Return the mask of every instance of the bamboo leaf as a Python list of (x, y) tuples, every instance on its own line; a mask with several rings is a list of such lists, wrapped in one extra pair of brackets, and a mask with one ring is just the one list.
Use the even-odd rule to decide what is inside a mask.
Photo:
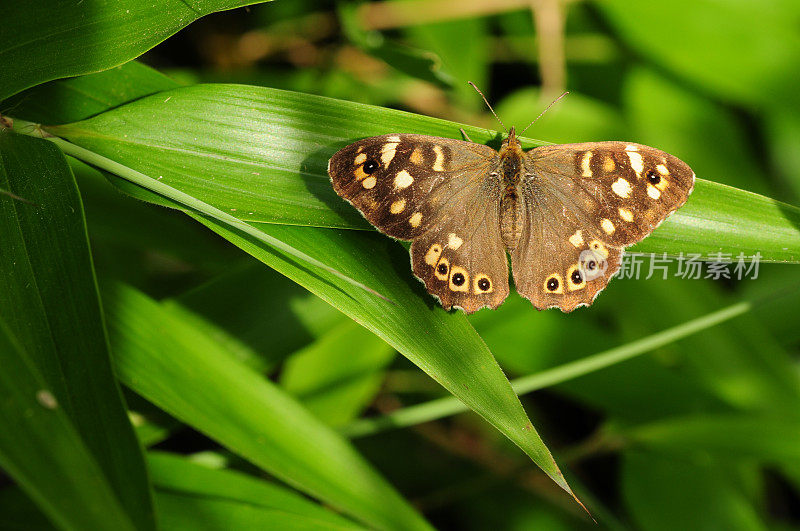
[[(0, 186), (30, 201), (25, 203), (0, 195), (0, 314), (46, 383), (42, 386), (59, 406), (59, 414), (67, 417), (87, 447), (81, 451), (97, 462), (84, 474), (55, 476), (48, 480), (77, 495), (82, 487), (95, 493), (104, 482), (113, 490), (102, 497), (117, 496), (105, 518), (113, 519), (115, 503), (123, 506), (131, 522), (139, 529), (154, 528), (152, 504), (141, 451), (129, 421), (110, 365), (107, 341), (88, 244), (82, 207), (73, 176), (62, 154), (51, 143), (0, 131)], [(43, 460), (47, 454), (61, 455), (61, 440), (73, 435), (54, 434), (21, 449), (17, 459)], [(37, 434), (4, 429), (3, 433), (15, 434), (20, 443)], [(60, 500), (40, 498), (36, 499), (44, 507), (62, 504)], [(4, 361), (2, 372), (13, 379), (15, 375)], [(42, 460), (40, 473), (48, 476), (47, 462)], [(8, 469), (13, 470), (22, 463), (7, 462)], [(52, 420), (43, 419), (46, 425), (55, 430)], [(30, 430), (45, 428), (32, 423)]]

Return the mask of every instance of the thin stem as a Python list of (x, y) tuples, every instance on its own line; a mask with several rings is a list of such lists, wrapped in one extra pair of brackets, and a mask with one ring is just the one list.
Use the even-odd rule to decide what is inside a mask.
[[(511, 385), (518, 394), (524, 394), (573, 379), (619, 363), (681, 339), (744, 314), (751, 310), (754, 304), (751, 300), (738, 303), (615, 348), (531, 375), (512, 380)], [(462, 402), (452, 396), (397, 410), (381, 417), (360, 419), (344, 427), (341, 432), (350, 437), (360, 437), (396, 428), (411, 426), (460, 413), (469, 410)]]

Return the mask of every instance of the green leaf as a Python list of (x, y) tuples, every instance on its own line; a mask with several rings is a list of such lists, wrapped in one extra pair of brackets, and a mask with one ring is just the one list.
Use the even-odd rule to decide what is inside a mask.
[(429, 529), (428, 525), (348, 443), (312, 415), (278, 387), (233, 358), (222, 345), (157, 303), (131, 288), (115, 285), (104, 291), (116, 369), (125, 384), (151, 402), (279, 478), (372, 526), (384, 529)]
[[(336, 150), (359, 138), (393, 132), (411, 132), (459, 139), (459, 124), (394, 110), (297, 93), (254, 87), (230, 85), (197, 85), (160, 93), (112, 110), (85, 121), (48, 128), (50, 132), (162, 181), (247, 221), (324, 227), (369, 228), (359, 214), (332, 191), (327, 175), (327, 160)], [(800, 209), (765, 197), (700, 179), (688, 202), (633, 250), (642, 252), (697, 253), (706, 256), (719, 252), (752, 256), (759, 252), (763, 261), (800, 262)], [(474, 141), (485, 142), (497, 135), (487, 130), (464, 126)], [(128, 184), (123, 189), (141, 198), (159, 201)], [(544, 143), (526, 140), (526, 146)]]
[(110, 363), (107, 341), (87, 238), (81, 202), (73, 177), (62, 154), (49, 142), (0, 131), (0, 186), (33, 203), (28, 204), (0, 195), (0, 313), (47, 383), (47, 387), (74, 424), (122, 505), (138, 529), (154, 528), (151, 500), (140, 447), (128, 419)]
[[(246, 505), (258, 515), (260, 509), (266, 509), (294, 515), (325, 524), (330, 527), (355, 529), (361, 527), (339, 515), (316, 504), (299, 494), (283, 486), (243, 474), (234, 470), (213, 469), (179, 456), (161, 452), (150, 452), (146, 457), (159, 505), (159, 520), (164, 523), (180, 518), (195, 521), (197, 525), (202, 523), (201, 518), (210, 508), (206, 502), (230, 502), (222, 507), (233, 508), (236, 515), (245, 510), (240, 507)], [(192, 498), (204, 509), (198, 512), (181, 511), (177, 514), (169, 509), (177, 505), (187, 505), (187, 501), (172, 500), (173, 503), (163, 503), (165, 493), (181, 498)], [(226, 528), (234, 527), (231, 521), (225, 518)], [(242, 527), (253, 527), (253, 522)], [(266, 516), (256, 516), (258, 520)]]
[(706, 90), (714, 92), (725, 100), (742, 102), (752, 106), (797, 103), (795, 66), (800, 60), (800, 36), (796, 29), (799, 12), (797, 2), (790, 0), (778, 0), (766, 3), (746, 1), (721, 4), (715, 0), (674, 0), (667, 2), (629, 2), (625, 0), (602, 0), (593, 3), (617, 31), (618, 36), (633, 50)]
[(120, 66), (102, 72), (65, 79), (56, 80), (33, 87), (14, 96), (0, 103), (0, 112), (25, 117), (30, 121), (46, 124), (60, 124), (82, 120), (133, 100), (162, 91), (177, 88), (179, 84), (155, 70), (137, 61), (131, 61)]
[(315, 273), (290, 258), (214, 222), (195, 217), (213, 230), (258, 259), (304, 286), (386, 341), (427, 373), (470, 408), (482, 416), (516, 444), (563, 489), (572, 494), (550, 453), (531, 423), (497, 363), (480, 338), (460, 312), (447, 313), (430, 299), (408, 270), (406, 251), (379, 234), (263, 224), (259, 229), (306, 253), (326, 258), (333, 267), (356, 279), (377, 287), (394, 302), (379, 299), (362, 290), (335, 280), (330, 274)]
[(656, 531), (669, 531), (677, 529), (703, 529), (756, 530), (769, 528), (761, 520), (753, 500), (748, 499), (736, 477), (737, 468), (743, 468), (738, 464), (710, 462), (706, 459), (695, 462), (675, 459), (653, 452), (626, 452), (623, 458), (622, 473), (622, 491), (624, 500), (639, 528)]
[[(296, 174), (311, 164), (303, 161), (306, 154), (296, 142), (312, 142), (306, 148), (324, 168), (331, 148), (321, 149), (318, 143), (331, 141), (331, 134), (340, 134), (338, 130), (320, 136), (319, 125), (329, 128), (313, 110), (323, 111), (326, 106), (352, 107), (352, 104), (280, 91), (225, 85), (202, 86), (209, 91), (204, 97), (200, 92), (169, 91), (120, 108), (135, 110), (141, 101), (157, 101), (160, 134), (151, 129), (148, 143), (137, 139), (144, 130), (152, 126), (138, 121), (143, 115), (132, 115), (117, 143), (111, 130), (99, 135), (83, 129), (88, 124), (91, 129), (117, 110), (77, 124), (50, 128), (84, 143), (90, 148), (72, 147), (71, 152), (87, 157), (103, 150), (113, 160), (91, 157), (93, 162), (121, 174), (126, 169), (116, 161), (123, 160), (167, 184), (186, 185), (187, 194), (205, 195), (216, 204), (251, 202), (268, 217), (282, 210), (289, 216), (343, 218), (328, 207), (326, 201), (344, 202), (331, 197), (322, 202), (312, 194), (334, 194), (324, 173), (304, 182)], [(490, 352), (461, 314), (447, 314), (426, 295), (409, 271), (407, 253), (400, 246), (373, 233), (347, 233), (308, 228), (262, 225), (260, 243), (216, 221), (200, 219), (214, 230), (249, 253), (307, 287), (391, 344), (523, 449), (550, 477), (569, 493), (569, 487)], [(283, 101), (288, 115), (275, 122), (263, 115), (249, 114), (249, 130), (220, 129), (240, 139), (234, 142), (231, 137), (213, 148), (199, 145), (208, 138), (222, 139), (223, 135), (208, 135), (207, 132), (190, 139), (182, 133), (205, 121), (222, 118), (200, 113), (174, 130), (165, 122), (196, 103), (196, 97), (214, 100), (227, 106), (235, 92), (241, 94), (236, 113), (258, 108), (268, 94), (275, 102)], [(278, 241), (378, 290), (393, 302), (381, 300), (361, 288), (356, 291), (325, 271), (310, 273), (306, 263), (286, 259), (289, 255), (282, 248), (277, 251), (262, 241)], [(286, 161), (263, 159), (264, 150), (283, 145), (285, 150), (279, 155), (293, 157), (299, 165), (277, 170)], [(124, 189), (141, 198), (162, 204), (176, 205), (128, 184)], [(224, 176), (225, 186), (209, 186), (209, 175)], [(394, 116), (425, 123), (428, 119), (394, 111)], [(127, 147), (144, 148), (134, 160), (127, 158)], [(190, 185), (179, 176), (204, 176)], [(189, 142), (183, 147), (167, 146), (163, 142)], [(100, 128), (116, 127), (113, 119)], [(392, 112), (364, 106), (362, 110)], [(257, 144), (246, 145), (253, 138), (262, 138)], [(168, 111), (175, 100), (178, 111)], [(217, 127), (206, 121), (207, 131)], [(434, 121), (447, 130), (446, 122)], [(244, 216), (258, 218), (254, 211)], [(212, 163), (203, 170), (198, 164)], [(301, 203), (293, 204), (293, 193)], [(248, 212), (226, 207), (235, 213)]]
[(378, 337), (350, 320), (329, 332), (310, 345), (289, 357), (283, 366), (280, 377), (280, 385), (297, 398), (322, 421), (331, 426), (341, 426), (357, 417), (372, 400), (380, 388), (384, 375), (383, 369), (395, 358), (395, 351)]
[(132, 522), (116, 498), (114, 493), (66, 412), (50, 391), (47, 384), (29, 355), (13, 335), (4, 320), (0, 319), (0, 397), (0, 426), (0, 464), (21, 486), (54, 523), (65, 528), (82, 529), (134, 529)]
[(44, 82), (60, 78), (101, 71), (124, 63), (135, 58), (197, 19), (210, 13), (257, 3), (252, 0), (202, 0), (189, 3), (179, 0), (167, 0), (160, 2), (141, 0), (122, 0), (114, 2), (64, 2), (57, 0), (43, 0), (35, 3), (21, 2), (3, 2), (0, 6), (0, 17), (6, 30), (0, 33), (0, 64), (7, 65), (0, 74), (0, 101), (22, 90)]
[(796, 464), (800, 456), (800, 447), (797, 443), (800, 438), (800, 417), (773, 417), (760, 415), (729, 414), (731, 415), (698, 415), (667, 419), (637, 426), (619, 432), (622, 437), (634, 443), (645, 445), (649, 447), (681, 454), (690, 454), (695, 452), (712, 453), (721, 457), (745, 459), (764, 463), (777, 464), (783, 463)]

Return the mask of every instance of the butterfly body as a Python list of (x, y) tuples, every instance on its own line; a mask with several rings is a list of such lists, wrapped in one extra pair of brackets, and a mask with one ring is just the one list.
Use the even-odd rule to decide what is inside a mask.
[(624, 142), (602, 142), (544, 146), (525, 152), (512, 128), (498, 151), (482, 144), (429, 136), (398, 134), (367, 138), (343, 148), (330, 159), (328, 169), (335, 191), (357, 208), (379, 231), (396, 238), (411, 241), (412, 270), (446, 309), (460, 308), (470, 313), (484, 307), (497, 308), (509, 293), (508, 254), (517, 291), (540, 309), (557, 307), (566, 312), (591, 303), (618, 269), (624, 247), (641, 240), (686, 200), (694, 184), (694, 172), (678, 158), (650, 147)]

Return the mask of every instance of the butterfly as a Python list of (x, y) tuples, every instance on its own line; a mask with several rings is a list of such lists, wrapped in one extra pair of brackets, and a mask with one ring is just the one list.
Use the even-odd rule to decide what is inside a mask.
[(624, 248), (642, 240), (686, 201), (694, 186), (695, 174), (685, 162), (663, 151), (635, 143), (611, 141), (541, 146), (525, 152), (512, 127), (499, 150), (475, 142), (412, 134), (392, 134), (366, 138), (341, 149), (329, 160), (328, 171), (334, 190), (362, 213), (379, 231), (394, 238), (412, 241), (410, 252), (413, 272), (445, 309), (458, 308), (470, 314), (484, 307), (497, 308), (509, 294), (508, 257), (516, 290), (538, 309), (559, 308), (565, 313), (590, 304), (619, 269)]

